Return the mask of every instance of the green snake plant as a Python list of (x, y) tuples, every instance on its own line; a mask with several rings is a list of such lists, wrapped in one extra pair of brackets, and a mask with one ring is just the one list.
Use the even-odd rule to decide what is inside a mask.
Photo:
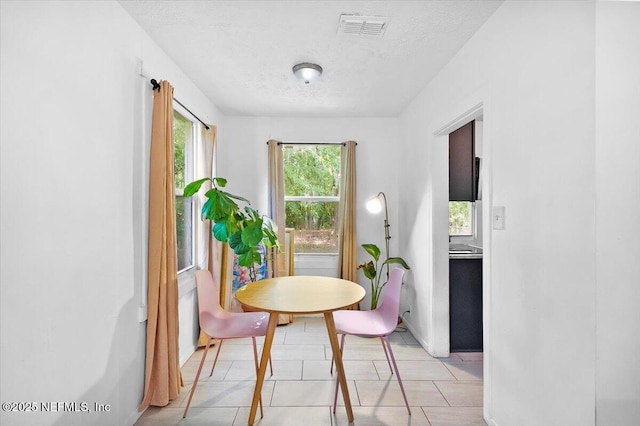
[[(365, 250), (374, 259), (357, 266), (357, 270), (362, 269), (365, 276), (367, 278), (371, 281), (371, 310), (376, 309), (377, 308), (382, 291), (387, 282), (386, 279), (381, 285), (381, 278), (383, 274), (380, 271), (378, 265), (381, 253), (379, 248), (374, 244), (363, 244), (362, 246)], [(388, 272), (388, 265), (393, 264), (399, 264), (404, 268), (408, 270), (410, 268), (406, 261), (400, 257), (387, 257), (380, 266), (381, 270), (386, 264)]]

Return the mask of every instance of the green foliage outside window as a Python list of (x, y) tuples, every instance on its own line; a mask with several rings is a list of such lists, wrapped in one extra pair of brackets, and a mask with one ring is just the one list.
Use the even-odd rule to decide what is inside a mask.
[[(283, 148), (285, 196), (300, 197), (339, 197), (340, 168), (340, 154), (341, 150), (339, 145), (294, 145)], [(286, 227), (296, 229), (296, 252), (300, 253), (321, 252), (328, 253), (337, 252), (337, 237), (336, 230), (338, 201), (312, 200), (289, 200), (285, 202)]]
[(186, 141), (191, 138), (192, 129), (193, 123), (181, 115), (174, 111), (174, 120), (173, 124), (174, 138), (174, 165), (175, 187), (180, 189), (184, 188), (185, 184), (186, 163), (185, 159)]
[(472, 222), (472, 203), (465, 201), (449, 201), (449, 235), (473, 235)]
[(338, 196), (340, 168), (340, 146), (332, 145), (297, 145), (284, 147), (284, 164), (285, 196), (299, 196), (303, 195), (316, 196)]
[(193, 123), (178, 113), (174, 111), (173, 129), (174, 143), (174, 176), (176, 192), (176, 232), (177, 252), (178, 270), (182, 270), (192, 264), (192, 244), (193, 224), (192, 201), (189, 197), (185, 199), (179, 192), (184, 188), (187, 170), (186, 159), (188, 142), (192, 137), (192, 129)]

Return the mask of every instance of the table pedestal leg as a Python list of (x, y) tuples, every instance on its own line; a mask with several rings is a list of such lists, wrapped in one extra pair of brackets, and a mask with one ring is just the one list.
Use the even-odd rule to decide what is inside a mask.
[(275, 331), (278, 321), (279, 313), (270, 313), (268, 326), (262, 351), (261, 359), (256, 381), (251, 409), (248, 421), (248, 425), (253, 425), (255, 418), (258, 403), (260, 399), (265, 374), (269, 360), (271, 348)]
[(347, 385), (346, 376), (344, 370), (342, 359), (337, 337), (337, 332), (332, 312), (325, 312), (324, 316), (334, 357), (338, 378), (342, 392), (344, 402), (347, 413), (349, 423), (353, 422), (354, 418)]

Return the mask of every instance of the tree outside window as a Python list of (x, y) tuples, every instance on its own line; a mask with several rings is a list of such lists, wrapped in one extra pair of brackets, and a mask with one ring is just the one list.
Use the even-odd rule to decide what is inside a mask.
[(183, 192), (186, 182), (192, 181), (193, 147), (194, 123), (174, 110), (173, 130), (174, 134), (174, 164), (176, 224), (177, 236), (176, 234), (178, 271), (186, 269), (194, 264), (193, 258), (194, 228), (193, 202), (191, 197), (184, 197)]
[(295, 228), (295, 253), (338, 253), (337, 236), (337, 211), (339, 199), (340, 165), (340, 145), (299, 145), (285, 145), (283, 150), (284, 162), (285, 199), (286, 228)]
[(473, 203), (466, 201), (449, 201), (449, 236), (469, 236), (473, 235)]

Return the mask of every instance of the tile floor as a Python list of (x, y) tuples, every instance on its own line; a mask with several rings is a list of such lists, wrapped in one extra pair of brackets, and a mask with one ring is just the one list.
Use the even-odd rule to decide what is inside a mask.
[[(379, 339), (369, 339), (347, 336), (343, 357), (355, 419), (352, 425), (391, 425), (484, 425), (482, 417), (482, 353), (456, 353), (445, 359), (431, 357), (417, 342), (410, 333), (400, 326), (390, 338), (412, 413), (408, 415), (398, 383), (390, 371)], [(272, 348), (273, 376), (265, 378), (262, 394), (264, 417), (256, 416), (255, 426), (336, 426), (349, 424), (339, 393), (336, 415), (331, 410), (335, 381), (330, 372), (331, 350), (322, 316), (297, 316), (292, 324), (277, 327)], [(176, 401), (163, 408), (151, 407), (139, 419), (135, 426), (194, 425), (214, 425), (227, 426), (247, 424), (255, 381), (251, 339), (238, 339), (225, 341), (213, 376), (208, 377), (217, 347), (210, 348), (187, 418), (183, 420), (182, 415), (202, 354), (201, 348), (183, 365), (182, 372), (185, 385)]]

